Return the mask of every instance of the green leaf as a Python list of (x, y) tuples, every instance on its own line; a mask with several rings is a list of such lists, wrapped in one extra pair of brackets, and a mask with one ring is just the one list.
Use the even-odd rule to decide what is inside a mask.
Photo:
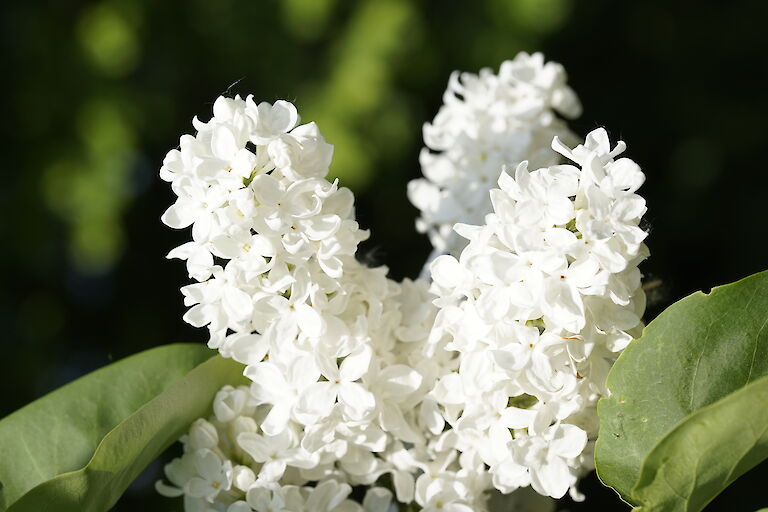
[(123, 492), (145, 467), (180, 436), (194, 420), (208, 413), (215, 393), (224, 385), (242, 383), (242, 365), (213, 354), (207, 347), (195, 344), (175, 344), (152, 349), (127, 358), (85, 376), (37, 400), (0, 421), (0, 511), (19, 512), (49, 510), (53, 502), (57, 512), (103, 512), (113, 506)]
[[(751, 382), (768, 374), (768, 272), (763, 272), (729, 285), (716, 288), (709, 294), (698, 292), (672, 305), (646, 327), (641, 338), (632, 342), (619, 358), (609, 374), (607, 384), (612, 396), (599, 401), (600, 430), (595, 453), (598, 475), (603, 483), (615, 489), (626, 502), (636, 505), (641, 504), (631, 491), (640, 478), (643, 462), (655, 446), (692, 414), (741, 389)], [(690, 483), (689, 492), (695, 492), (695, 480)], [(705, 424), (715, 427), (710, 419)], [(720, 470), (728, 470), (724, 463)]]
[(643, 463), (639, 480), (630, 493), (641, 505), (636, 512), (677, 511), (700, 511), (718, 494), (739, 477), (768, 457), (768, 395), (768, 377), (763, 377), (718, 401), (695, 412), (678, 425), (654, 447)]

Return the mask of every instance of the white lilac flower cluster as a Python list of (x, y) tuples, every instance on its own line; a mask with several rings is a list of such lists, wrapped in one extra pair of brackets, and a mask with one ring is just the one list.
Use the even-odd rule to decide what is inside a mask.
[(550, 150), (550, 143), (555, 135), (569, 143), (578, 141), (556, 113), (567, 118), (579, 117), (582, 107), (576, 95), (566, 83), (566, 74), (562, 66), (553, 62), (545, 62), (542, 54), (519, 53), (515, 59), (503, 62), (497, 75), (488, 67), (477, 74), (453, 72), (443, 97), (444, 103), (432, 122), (425, 124), (423, 131), (425, 147), (419, 156), (424, 178), (411, 181), (408, 186), (408, 197), (422, 214), (416, 223), (417, 231), (428, 234), (436, 255), (447, 254), (458, 255), (466, 242), (452, 230), (457, 222), (480, 224), (491, 209), (488, 193), (497, 179), (502, 165), (514, 166), (527, 159), (533, 169), (558, 163), (559, 156)]
[[(172, 228), (192, 227), (193, 240), (171, 251), (168, 257), (186, 259), (189, 275), (200, 282), (182, 288), (188, 310), (184, 320), (197, 327), (209, 326), (209, 346), (244, 363), (261, 361), (271, 344), (322, 337), (336, 343), (340, 336), (324, 336), (340, 324), (332, 318), (343, 311), (350, 290), (341, 287), (344, 263), (353, 262), (357, 244), (368, 236), (353, 219), (353, 193), (325, 180), (332, 155), (332, 146), (326, 143), (314, 122), (299, 126), (296, 107), (284, 101), (257, 104), (250, 99), (220, 97), (213, 106), (214, 116), (207, 124), (194, 119), (197, 135), (181, 136), (180, 149), (169, 151), (159, 175), (170, 183), (178, 199), (164, 214), (161, 220)], [(215, 264), (214, 257), (227, 264)]]
[(614, 159), (626, 148), (622, 141), (612, 150), (605, 130), (599, 128), (588, 135), (584, 144), (570, 149), (555, 138), (552, 148), (578, 165), (556, 165), (529, 172), (526, 161), (518, 165), (513, 177), (503, 171), (498, 181), (500, 188), (491, 191), (494, 212), (488, 215), (483, 226), (456, 225), (456, 230), (470, 241), (458, 259), (444, 254), (430, 265), (439, 310), (430, 341), (458, 354), (459, 370), (444, 376), (431, 392), (459, 440), (457, 446), (464, 456), (473, 454), (489, 467), (494, 487), (505, 493), (529, 484), (539, 493), (559, 498), (569, 490), (578, 498), (574, 486), (579, 475), (592, 467), (591, 444), (597, 433), (595, 406), (598, 398), (607, 394), (605, 383), (607, 371), (640, 325), (645, 303), (638, 263), (648, 256), (643, 241), (647, 234), (638, 225), (646, 209), (645, 200), (635, 193), (645, 179), (638, 165), (628, 158)]
[[(370, 268), (356, 260), (357, 245), (369, 235), (355, 222), (353, 193), (326, 179), (333, 150), (313, 123), (300, 125), (296, 107), (285, 101), (257, 104), (250, 98), (218, 98), (210, 122), (192, 121), (198, 133), (181, 137), (179, 148), (169, 152), (160, 173), (179, 197), (162, 218), (171, 228), (192, 228), (192, 240), (171, 251), (168, 257), (184, 259), (194, 284), (183, 287), (187, 323), (209, 329), (209, 347), (243, 364), (250, 387), (224, 387), (216, 397), (211, 418), (198, 420), (182, 440), (185, 454), (165, 467), (169, 484), (157, 483), (160, 493), (184, 498), (187, 512), (347, 511), (390, 512), (414, 503), (423, 511), (552, 510), (552, 499), (574, 490), (577, 477), (590, 468), (591, 444), (596, 432), (595, 402), (603, 394), (606, 371), (637, 329), (644, 305), (637, 264), (647, 255), (639, 222), (645, 203), (635, 192), (644, 179), (638, 167), (628, 159), (614, 159), (625, 147), (610, 148), (606, 133), (598, 129), (572, 150), (554, 137), (554, 152), (544, 157), (537, 142), (510, 154), (507, 146), (558, 133), (571, 136), (550, 110), (573, 114), (579, 109), (558, 65), (544, 64), (541, 55), (522, 55), (503, 66), (499, 78), (487, 72), (451, 82), (464, 91), (464, 114), (438, 115), (432, 135), (452, 128), (466, 155), (493, 151), (493, 161), (473, 171), (468, 162), (461, 172), (499, 173), (503, 163), (518, 163), (528, 150), (544, 166), (564, 156), (579, 165), (553, 165), (529, 172), (525, 161), (517, 166), (514, 179), (502, 171), (499, 190), (490, 191), (494, 211), (477, 227), (458, 223), (456, 231), (470, 241), (459, 257), (441, 256), (431, 264), (432, 280), (389, 280), (386, 267)], [(475, 138), (461, 134), (463, 119), (475, 123)], [(508, 116), (483, 114), (484, 109), (502, 109)], [(470, 221), (476, 217), (459, 213), (455, 220)], [(433, 158), (452, 159), (447, 150)]]

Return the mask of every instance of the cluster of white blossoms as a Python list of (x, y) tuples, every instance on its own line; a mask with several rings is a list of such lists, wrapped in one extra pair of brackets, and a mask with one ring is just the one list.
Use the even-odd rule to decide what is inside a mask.
[(566, 74), (562, 66), (553, 62), (545, 62), (542, 54), (519, 53), (514, 60), (502, 62), (498, 74), (487, 68), (477, 74), (454, 72), (443, 96), (444, 103), (432, 122), (425, 124), (423, 131), (425, 147), (419, 156), (424, 178), (411, 181), (408, 187), (408, 198), (422, 213), (416, 224), (418, 232), (427, 233), (434, 248), (434, 255), (445, 254), (458, 255), (466, 242), (452, 230), (456, 222), (480, 224), (491, 208), (488, 192), (496, 181), (502, 165), (514, 166), (526, 159), (533, 168), (556, 164), (560, 157), (549, 149), (554, 135), (569, 143), (578, 141), (556, 113), (568, 118), (579, 117), (582, 105), (573, 91), (566, 83)]
[[(179, 198), (162, 216), (167, 226), (192, 229), (192, 240), (172, 250), (167, 257), (184, 259), (193, 284), (183, 287), (187, 323), (208, 329), (210, 347), (243, 364), (250, 386), (224, 387), (215, 398), (212, 417), (199, 419), (182, 439), (184, 454), (166, 466), (167, 483), (158, 482), (158, 491), (167, 496), (183, 496), (187, 512), (392, 512), (414, 503), (425, 512), (550, 511), (553, 498), (574, 490), (577, 477), (589, 469), (596, 426), (595, 402), (604, 393), (607, 369), (638, 328), (644, 304), (637, 265), (647, 254), (638, 224), (646, 206), (635, 192), (644, 179), (638, 167), (628, 159), (614, 159), (625, 147), (610, 148), (606, 133), (597, 129), (572, 150), (554, 137), (555, 152), (543, 155), (539, 138), (570, 134), (551, 111), (576, 115), (579, 103), (565, 85), (562, 68), (525, 54), (503, 65), (500, 75), (454, 78), (451, 88), (462, 92), (426, 131), (441, 154), (421, 157), (446, 160), (468, 183), (470, 173), (497, 178), (503, 163), (517, 163), (530, 156), (544, 167), (529, 173), (526, 162), (517, 165), (514, 179), (502, 171), (499, 190), (490, 191), (494, 211), (475, 227), (458, 223), (456, 231), (469, 242), (458, 257), (442, 255), (431, 264), (432, 279), (392, 281), (385, 267), (370, 268), (356, 259), (358, 244), (369, 236), (355, 221), (353, 193), (326, 179), (333, 151), (314, 123), (300, 125), (296, 107), (285, 101), (257, 104), (250, 98), (217, 98), (210, 122), (192, 121), (198, 133), (181, 137), (179, 148), (169, 152), (160, 173)], [(438, 224), (475, 220), (477, 216), (457, 212)], [(562, 155), (579, 165), (550, 165)], [(453, 140), (465, 156), (452, 155)]]
[(209, 346), (244, 363), (261, 361), (272, 344), (303, 343), (307, 338), (338, 341), (340, 336), (326, 336), (340, 326), (334, 317), (345, 309), (350, 290), (341, 286), (345, 264), (353, 264), (357, 244), (368, 236), (353, 219), (353, 193), (325, 180), (332, 155), (332, 146), (326, 143), (314, 123), (298, 126), (297, 108), (285, 101), (257, 104), (250, 99), (220, 97), (214, 104), (214, 116), (207, 124), (194, 119), (197, 136), (185, 135), (180, 139), (180, 149), (169, 151), (159, 175), (170, 183), (178, 198), (161, 219), (172, 228), (192, 227), (192, 240), (171, 251), (168, 257), (186, 259), (189, 276), (200, 282), (182, 288), (186, 306), (191, 306), (184, 318), (189, 324), (210, 329)]
[(645, 200), (635, 193), (645, 179), (638, 165), (628, 158), (614, 159), (626, 148), (622, 141), (612, 150), (605, 130), (599, 128), (588, 135), (584, 144), (571, 149), (554, 138), (552, 148), (578, 165), (556, 165), (529, 172), (526, 161), (518, 165), (513, 177), (503, 171), (498, 181), (500, 189), (490, 191), (494, 210), (481, 226), (457, 225), (456, 230), (470, 241), (458, 259), (444, 254), (430, 265), (439, 310), (430, 341), (457, 353), (458, 370), (442, 377), (431, 393), (458, 439), (457, 448), (465, 455), (476, 456), (488, 467), (494, 487), (505, 493), (529, 484), (539, 493), (559, 498), (570, 489), (573, 497), (579, 496), (574, 487), (579, 475), (592, 467), (591, 445), (597, 433), (595, 406), (599, 397), (606, 395), (605, 381), (608, 369), (640, 325), (645, 302), (638, 265), (648, 254), (643, 241), (647, 234), (638, 225), (646, 209)]

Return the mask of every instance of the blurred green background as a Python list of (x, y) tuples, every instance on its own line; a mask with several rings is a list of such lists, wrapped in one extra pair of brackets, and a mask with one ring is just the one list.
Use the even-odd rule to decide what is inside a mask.
[[(156, 177), (163, 156), (191, 126), (192, 115), (209, 118), (213, 100), (224, 91), (254, 95), (261, 100), (294, 100), (305, 121), (315, 120), (336, 150), (332, 173), (357, 194), (359, 220), (374, 233), (363, 249), (367, 260), (388, 265), (394, 278), (417, 275), (430, 247), (412, 228), (416, 213), (405, 197), (405, 183), (420, 174), (417, 157), (421, 144), (421, 125), (435, 115), (450, 71), (496, 67), (520, 50), (539, 51), (564, 65), (586, 111), (572, 126), (580, 135), (600, 125), (629, 143), (628, 154), (645, 168), (652, 258), (643, 267), (647, 275), (664, 283), (653, 294), (649, 318), (673, 301), (693, 291), (728, 282), (768, 267), (765, 251), (768, 176), (762, 163), (768, 113), (767, 2), (512, 0), (444, 1), (368, 0), (190, 0), (186, 2), (125, 0), (61, 1), (2, 2), (2, 18), (3, 185), (0, 189), (0, 263), (7, 270), (0, 291), (3, 351), (0, 414), (6, 414), (50, 390), (111, 361), (146, 348), (175, 341), (205, 340), (205, 333), (184, 325), (179, 287), (187, 282), (184, 266), (163, 256), (190, 235), (163, 227), (158, 218), (173, 199), (169, 186)], [(115, 510), (181, 510), (178, 502), (155, 497), (151, 487), (161, 467), (155, 463), (129, 491)], [(748, 475), (711, 508), (750, 511), (767, 502), (758, 492), (766, 472)], [(566, 505), (572, 510), (619, 510), (616, 498), (591, 478), (584, 486), (589, 498), (584, 505)]]

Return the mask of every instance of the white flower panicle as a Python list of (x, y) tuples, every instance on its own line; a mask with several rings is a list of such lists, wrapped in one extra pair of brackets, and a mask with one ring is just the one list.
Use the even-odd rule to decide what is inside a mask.
[[(645, 178), (636, 163), (618, 156), (626, 146), (611, 148), (605, 130), (596, 130), (572, 150), (556, 136), (572, 136), (552, 111), (577, 115), (578, 104), (559, 65), (544, 64), (541, 55), (520, 55), (495, 75), (453, 77), (445, 107), (425, 133), (430, 147), (443, 153), (426, 155), (455, 174), (409, 187), (437, 187), (442, 198), (460, 192), (472, 172), (498, 175), (502, 162), (518, 163), (513, 177), (504, 172), (489, 195), (493, 211), (477, 226), (457, 223), (455, 231), (469, 242), (459, 256), (441, 255), (431, 265), (432, 281), (389, 280), (386, 267), (368, 268), (355, 258), (358, 244), (369, 235), (355, 222), (353, 193), (326, 179), (333, 151), (314, 123), (300, 125), (296, 107), (285, 101), (257, 104), (250, 98), (218, 98), (210, 122), (193, 121), (198, 134), (182, 136), (179, 148), (168, 153), (160, 173), (179, 198), (162, 217), (171, 228), (191, 228), (192, 240), (171, 251), (167, 257), (183, 259), (194, 283), (182, 288), (188, 324), (209, 329), (209, 347), (244, 364), (250, 387), (224, 387), (215, 398), (212, 417), (198, 420), (183, 439), (184, 455), (166, 466), (167, 483), (158, 482), (158, 491), (167, 496), (183, 496), (189, 512), (390, 512), (402, 504), (416, 503), (423, 511), (483, 512), (492, 507), (551, 509), (550, 497), (577, 496), (576, 478), (589, 469), (596, 428), (595, 403), (605, 390), (605, 375), (616, 357), (637, 331), (644, 306), (638, 263), (648, 255), (640, 222), (646, 203), (635, 193)], [(442, 225), (478, 218), (485, 206), (469, 212), (459, 209), (439, 219), (424, 211), (421, 224), (447, 241)], [(555, 136), (548, 156), (541, 152), (539, 138)], [(529, 173), (524, 156), (532, 156), (542, 167)], [(562, 155), (576, 164), (554, 165)]]
[(243, 362), (260, 361), (276, 337), (286, 344), (292, 338), (320, 338), (333, 327), (331, 318), (323, 317), (322, 311), (340, 312), (337, 303), (345, 291), (339, 285), (345, 263), (353, 264), (357, 244), (368, 236), (354, 220), (352, 192), (326, 180), (333, 147), (325, 142), (314, 123), (298, 126), (297, 108), (285, 101), (257, 104), (250, 98), (218, 98), (214, 105), (214, 116), (207, 124), (194, 120), (197, 136), (182, 136), (179, 149), (170, 151), (159, 174), (170, 183), (178, 198), (162, 217), (166, 224), (177, 229), (192, 226), (192, 240), (171, 251), (168, 257), (185, 259), (190, 276), (200, 282), (182, 288), (188, 310), (184, 320), (197, 327), (207, 326), (210, 332), (209, 346)]
[(440, 256), (430, 265), (439, 313), (429, 342), (457, 353), (457, 370), (442, 377), (431, 394), (456, 437), (456, 446), (463, 456), (476, 458), (488, 469), (494, 487), (505, 493), (529, 485), (542, 494), (558, 498), (571, 489), (574, 496), (577, 477), (591, 467), (591, 445), (597, 433), (595, 405), (599, 397), (606, 394), (605, 380), (608, 369), (639, 328), (645, 303), (637, 264), (649, 255), (643, 241), (647, 233), (637, 226), (646, 210), (645, 201), (635, 193), (645, 177), (634, 161), (616, 157), (626, 149), (622, 141), (612, 150), (605, 130), (599, 128), (588, 135), (584, 144), (571, 149), (555, 138), (551, 147), (576, 164), (556, 165), (528, 172), (526, 161), (518, 165), (513, 177), (503, 171), (498, 181), (500, 189), (490, 191), (494, 210), (481, 226), (457, 225), (456, 230), (470, 241), (458, 259), (448, 255)]
[(421, 212), (416, 224), (418, 232), (427, 233), (434, 248), (434, 254), (458, 254), (466, 243), (452, 231), (456, 222), (479, 224), (491, 209), (488, 193), (496, 179), (502, 165), (515, 165), (527, 159), (534, 168), (557, 163), (559, 156), (551, 152), (549, 146), (553, 136), (575, 142), (575, 137), (556, 113), (567, 118), (580, 116), (581, 106), (575, 94), (566, 83), (566, 73), (560, 64), (545, 61), (542, 54), (519, 53), (514, 60), (502, 62), (498, 74), (487, 68), (476, 74), (453, 72), (443, 97), (444, 103), (432, 122), (424, 125), (424, 141), (426, 146), (421, 152), (420, 161), (424, 178), (409, 182), (408, 198)]

